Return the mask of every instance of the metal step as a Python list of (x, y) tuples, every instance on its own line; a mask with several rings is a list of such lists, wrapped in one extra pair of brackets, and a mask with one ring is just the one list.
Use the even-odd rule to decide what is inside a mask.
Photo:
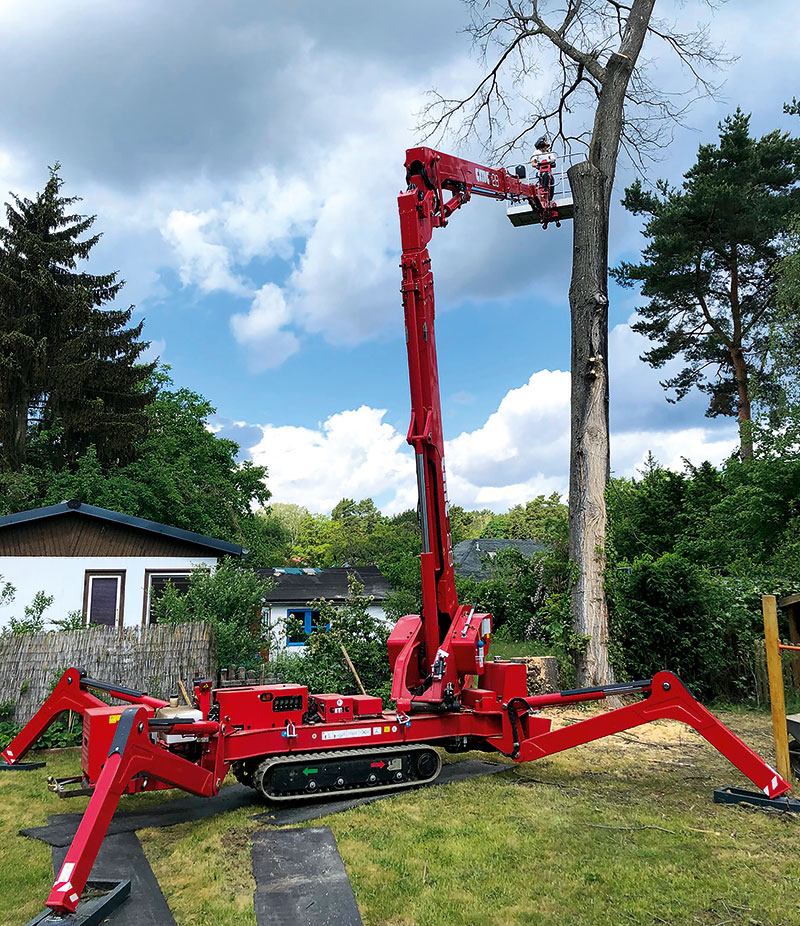
[(800, 742), (800, 714), (794, 714), (786, 717), (788, 733)]

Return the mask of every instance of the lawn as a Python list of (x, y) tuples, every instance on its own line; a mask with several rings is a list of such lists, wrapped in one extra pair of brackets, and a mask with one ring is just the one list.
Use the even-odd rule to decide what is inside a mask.
[[(660, 722), (497, 775), (460, 784), (408, 793), (315, 822), (333, 828), (366, 926), (504, 926), (514, 924), (689, 926), (800, 926), (800, 818), (712, 804), (712, 789), (723, 784), (746, 785), (740, 774), (693, 732), (674, 722)], [(180, 925), (254, 926), (248, 835), (259, 826), (246, 808), (196, 823), (139, 832), (145, 851)], [(86, 800), (60, 801), (45, 790), (45, 771), (0, 774), (0, 835), (4, 849), (0, 872), (0, 924), (21, 924), (40, 910), (52, 880), (49, 847), (15, 835), (20, 827), (44, 823), (48, 813), (81, 809)], [(770, 724), (767, 714), (736, 712), (722, 718), (769, 760), (771, 751)], [(49, 759), (49, 774), (68, 775), (78, 757), (62, 755)], [(162, 794), (126, 799), (127, 808), (165, 798)], [(586, 716), (573, 710), (560, 712), (560, 721)]]

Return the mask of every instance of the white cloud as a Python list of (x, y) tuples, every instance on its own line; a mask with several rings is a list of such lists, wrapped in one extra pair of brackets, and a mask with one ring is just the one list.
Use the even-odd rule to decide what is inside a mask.
[[(568, 486), (570, 418), (570, 374), (560, 370), (534, 372), (528, 382), (510, 390), (482, 425), (445, 442), (450, 502), (469, 508), (489, 508), (499, 512), (541, 494), (556, 492), (566, 497)], [(374, 497), (388, 514), (417, 506), (413, 458), (402, 434), (384, 421), (385, 411), (364, 406), (332, 416), (316, 429), (263, 426), (261, 440), (250, 450), (255, 461), (269, 467), (269, 485), (275, 501), (299, 503), (314, 511), (329, 511), (341, 497)], [(697, 410), (688, 422), (679, 407), (667, 405), (658, 382), (659, 374), (637, 360), (643, 342), (626, 324), (612, 330), (612, 395), (636, 408), (611, 435), (612, 470), (615, 476), (636, 476), (650, 451), (663, 466), (682, 471), (685, 458), (698, 465), (706, 460), (719, 465), (737, 446), (736, 424), (709, 420), (708, 426), (696, 426)]]
[(264, 369), (278, 366), (289, 356), (298, 350), (299, 342), (295, 335), (283, 327), (290, 321), (290, 313), (281, 290), (276, 284), (268, 283), (261, 287), (253, 299), (250, 310), (247, 314), (235, 314), (231, 319), (231, 325), (236, 341), (249, 347), (252, 365), (256, 369)]
[(253, 461), (269, 467), (269, 485), (275, 501), (300, 503), (316, 511), (329, 511), (343, 497), (365, 498), (379, 496), (389, 490), (397, 497), (410, 498), (414, 483), (413, 459), (408, 451), (404, 451), (404, 438), (390, 425), (382, 421), (386, 411), (363, 406), (357, 409), (340, 412), (330, 417), (317, 429), (286, 426), (263, 426), (263, 438), (251, 450)]
[(226, 291), (236, 295), (247, 295), (247, 285), (232, 272), (232, 258), (228, 248), (211, 240), (207, 230), (215, 218), (215, 213), (190, 212), (174, 209), (167, 217), (163, 233), (164, 237), (173, 247), (178, 261), (180, 278), (183, 285), (195, 285), (203, 292)]

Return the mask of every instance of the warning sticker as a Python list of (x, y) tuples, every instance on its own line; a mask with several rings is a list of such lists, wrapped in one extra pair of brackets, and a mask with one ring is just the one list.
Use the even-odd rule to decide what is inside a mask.
[(364, 727), (362, 728), (355, 728), (339, 730), (325, 731), (322, 732), (322, 740), (337, 740), (363, 737), (372, 735), (372, 727)]
[(118, 722), (121, 718), (121, 714), (115, 714), (109, 716), (109, 722), (110, 724), (114, 724)]

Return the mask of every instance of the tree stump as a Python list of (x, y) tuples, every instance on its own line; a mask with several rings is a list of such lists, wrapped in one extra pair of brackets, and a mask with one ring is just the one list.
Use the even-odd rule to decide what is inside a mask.
[(553, 656), (530, 656), (509, 659), (508, 662), (522, 663), (526, 665), (527, 675), (527, 687), (529, 695), (538, 695), (552, 693), (560, 690), (557, 658)]

